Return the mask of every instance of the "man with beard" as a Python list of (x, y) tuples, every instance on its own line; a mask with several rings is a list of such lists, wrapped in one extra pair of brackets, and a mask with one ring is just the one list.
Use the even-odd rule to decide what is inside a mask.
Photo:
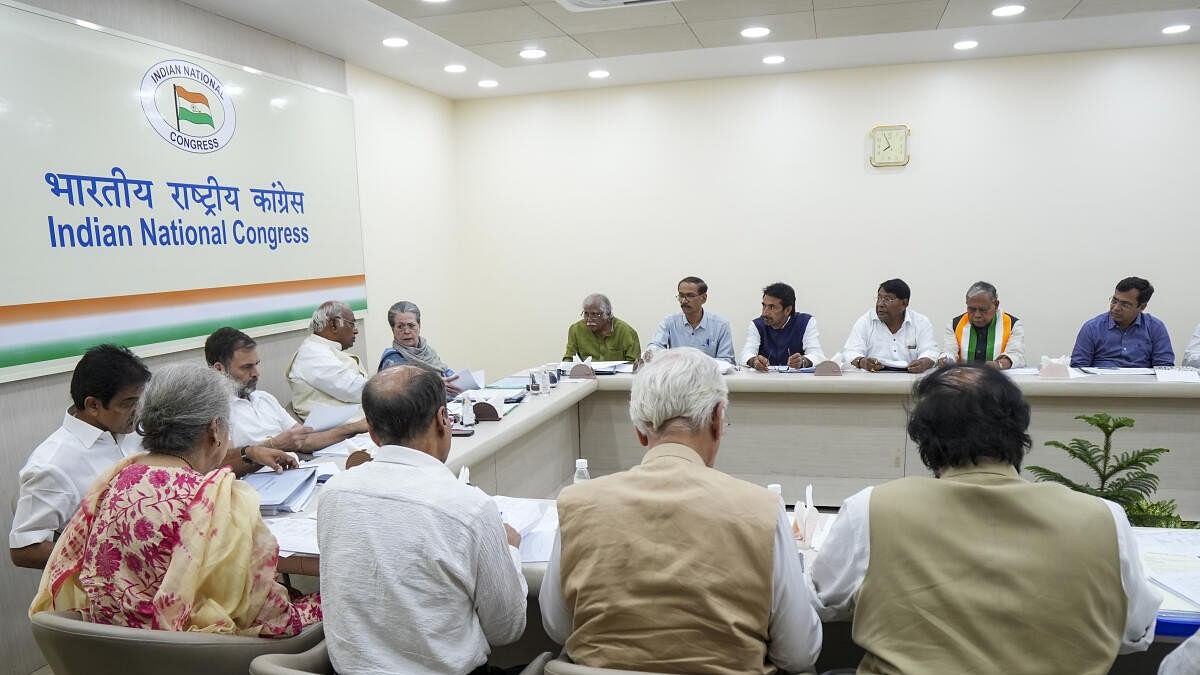
[(776, 281), (763, 289), (761, 316), (749, 324), (741, 357), (742, 364), (760, 371), (767, 371), (770, 366), (786, 366), (790, 368), (807, 368), (826, 359), (819, 341), (819, 333), (815, 318), (808, 314), (795, 311), (796, 297), (794, 289), (788, 284)]
[(260, 360), (257, 354), (255, 341), (244, 333), (231, 327), (222, 327), (209, 336), (205, 344), (205, 358), (210, 367), (224, 374), (234, 382), (236, 391), (231, 403), (230, 432), (232, 446), (238, 449), (243, 464), (255, 468), (261, 464), (277, 468), (295, 465), (295, 459), (288, 452), (314, 452), (366, 431), (366, 422), (362, 419), (324, 431), (317, 432), (296, 422), (271, 393), (257, 390)]
[(932, 367), (940, 352), (935, 339), (931, 322), (928, 318), (908, 308), (911, 293), (908, 285), (902, 279), (891, 279), (882, 283), (877, 290), (874, 312), (869, 311), (857, 320), (843, 348), (843, 357), (855, 367), (870, 372), (877, 372), (885, 369), (921, 373)]
[(582, 304), (582, 319), (572, 324), (569, 329), (564, 359), (569, 360), (577, 355), (582, 359), (592, 358), (597, 361), (636, 361), (641, 353), (639, 335), (629, 324), (613, 315), (611, 302), (606, 295), (596, 293), (586, 297)]

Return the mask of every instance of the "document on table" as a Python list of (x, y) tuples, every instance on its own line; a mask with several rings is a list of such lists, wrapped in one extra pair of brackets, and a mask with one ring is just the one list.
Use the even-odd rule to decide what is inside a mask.
[(1079, 369), (1088, 374), (1095, 375), (1155, 375), (1155, 369), (1151, 368), (1109, 368), (1081, 367)]
[[(770, 372), (785, 373), (811, 373), (815, 371), (815, 367), (797, 368), (792, 368), (785, 365), (781, 365), (779, 366), (769, 366), (768, 369)], [(729, 370), (733, 370), (731, 365), (728, 370), (722, 371), (722, 375)]]
[(1141, 552), (1189, 556), (1197, 560), (1197, 566), (1200, 567), (1200, 530), (1167, 528), (1139, 528), (1133, 528)]
[(357, 404), (333, 405), (315, 404), (312, 409), (304, 424), (316, 431), (325, 431), (341, 425), (362, 414), (361, 406)]
[(257, 491), (260, 497), (260, 510), (265, 514), (302, 511), (314, 492), (317, 484), (317, 472), (313, 468), (288, 470), (280, 473), (255, 473), (245, 476), (243, 480)]
[(483, 383), (485, 380), (485, 370), (476, 370), (463, 369), (454, 372), (458, 378), (452, 382), (460, 391), (476, 390), (483, 388)]
[(264, 521), (275, 537), (281, 552), (319, 555), (317, 532), (317, 523), (315, 519), (299, 517), (266, 518)]
[(353, 452), (360, 450), (372, 451), (378, 447), (370, 438), (369, 434), (363, 433), (350, 438), (313, 453), (314, 457), (343, 457), (347, 456)]
[(1015, 367), (1004, 370), (1003, 372), (1011, 376), (1022, 375), (1036, 375), (1039, 373), (1039, 369), (1035, 367), (1025, 367), (1015, 368)]
[(537, 500), (498, 496), (492, 497), (501, 513), (502, 520), (523, 536), (520, 549), (523, 563), (548, 562), (553, 548), (553, 544), (558, 530), (558, 518), (556, 502), (549, 500)]
[(1155, 369), (1155, 373), (1158, 382), (1200, 382), (1200, 371), (1192, 370), (1186, 370), (1170, 368)]

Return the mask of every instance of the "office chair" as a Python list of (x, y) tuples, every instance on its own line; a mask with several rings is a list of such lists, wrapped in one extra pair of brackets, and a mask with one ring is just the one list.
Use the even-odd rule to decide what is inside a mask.
[(213, 673), (246, 673), (253, 659), (263, 654), (303, 652), (323, 641), (323, 626), (319, 623), (307, 627), (296, 637), (277, 639), (195, 632), (163, 631), (97, 624), (83, 621), (77, 612), (41, 612), (31, 616), (32, 632), (38, 645), (55, 675), (207, 675)]

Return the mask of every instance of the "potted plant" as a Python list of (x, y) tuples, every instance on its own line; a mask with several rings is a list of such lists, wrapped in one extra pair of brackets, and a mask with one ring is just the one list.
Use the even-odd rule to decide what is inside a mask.
[(1117, 430), (1134, 426), (1135, 420), (1129, 417), (1113, 417), (1104, 412), (1074, 417), (1100, 430), (1104, 438), (1102, 447), (1085, 439), (1075, 438), (1068, 443), (1048, 441), (1045, 446), (1058, 448), (1087, 466), (1097, 477), (1097, 485), (1076, 482), (1055, 471), (1039, 466), (1028, 466), (1027, 470), (1039, 481), (1055, 482), (1074, 490), (1109, 500), (1123, 507), (1132, 525), (1148, 527), (1189, 527), (1176, 512), (1175, 500), (1150, 501), (1159, 484), (1159, 477), (1147, 470), (1170, 450), (1163, 448), (1146, 448), (1114, 454), (1112, 448), (1112, 436)]

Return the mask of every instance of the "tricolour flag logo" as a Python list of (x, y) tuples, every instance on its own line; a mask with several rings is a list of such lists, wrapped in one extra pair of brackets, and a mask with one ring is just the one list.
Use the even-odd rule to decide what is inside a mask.
[(209, 109), (209, 103), (207, 97), (200, 93), (190, 91), (177, 83), (174, 87), (176, 97), (177, 119), (177, 129), (180, 121), (188, 121), (194, 124), (202, 124), (216, 128)]

